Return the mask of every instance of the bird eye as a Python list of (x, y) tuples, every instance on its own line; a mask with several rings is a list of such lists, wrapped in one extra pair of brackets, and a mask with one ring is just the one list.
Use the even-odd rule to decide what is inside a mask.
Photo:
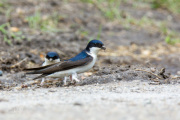
[(103, 45), (99, 43), (98, 42), (97, 47), (101, 48), (102, 46)]
[(54, 56), (53, 59), (57, 59), (57, 56)]
[(47, 54), (46, 58), (49, 59), (50, 58)]

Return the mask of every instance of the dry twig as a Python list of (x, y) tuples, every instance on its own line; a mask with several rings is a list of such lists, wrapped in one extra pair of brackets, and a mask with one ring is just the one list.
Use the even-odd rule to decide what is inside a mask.
[(149, 71), (144, 70), (140, 69), (134, 69), (137, 71), (141, 71), (149, 73), (157, 77), (158, 79), (162, 79), (162, 78), (155, 74)]
[(26, 58), (28, 57), (25, 58), (22, 60), (11, 66), (10, 68), (13, 68), (20, 65), (21, 64), (28, 59)]

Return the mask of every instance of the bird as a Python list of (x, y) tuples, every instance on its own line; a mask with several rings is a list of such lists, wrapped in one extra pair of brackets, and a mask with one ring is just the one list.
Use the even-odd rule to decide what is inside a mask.
[[(57, 52), (48, 52), (45, 57), (44, 60), (43, 64), (41, 65), (44, 66), (56, 63), (61, 61), (59, 56)], [(42, 80), (40, 84), (43, 85), (43, 84), (45, 80), (43, 77)]]
[(45, 77), (62, 78), (66, 76), (70, 76), (70, 80), (75, 80), (77, 82), (81, 81), (77, 78), (77, 74), (80, 73), (82, 73), (87, 71), (91, 69), (94, 65), (97, 59), (97, 55), (100, 50), (106, 50), (106, 48), (103, 43), (99, 40), (93, 39), (95, 40), (91, 40), (87, 45), (84, 50), (74, 57), (70, 59), (66, 60), (65, 61), (52, 64), (35, 68), (27, 68), (23, 70), (29, 71), (31, 71), (26, 73), (28, 74), (42, 74), (37, 77), (33, 78), (36, 79)]
[(46, 56), (42, 65), (43, 66), (44, 66), (56, 63), (61, 61), (59, 56), (58, 53), (54, 52), (48, 52), (46, 55)]

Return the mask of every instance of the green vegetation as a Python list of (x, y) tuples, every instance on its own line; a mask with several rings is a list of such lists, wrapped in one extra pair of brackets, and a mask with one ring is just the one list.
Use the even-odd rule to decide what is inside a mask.
[[(116, 0), (107, 0), (107, 4), (103, 6), (99, 6), (99, 8), (103, 13), (105, 16), (106, 17), (111, 20), (118, 19), (122, 18), (121, 17), (121, 15), (119, 11), (120, 3), (120, 1)], [(101, 4), (103, 3), (98, 3)]]
[[(12, 10), (10, 6), (6, 0), (1, 0), (0, 3), (0, 14), (5, 14), (6, 16), (6, 18)], [(8, 19), (9, 18), (7, 18), (7, 19)]]
[(0, 3), (0, 7), (4, 7), (7, 6), (6, 0), (1, 0)]
[(100, 24), (98, 33), (97, 38), (97, 39), (101, 39), (102, 28), (102, 24), (101, 26)]
[(12, 43), (13, 39), (15, 41), (20, 41), (25, 38), (22, 34), (22, 32), (20, 31), (14, 32), (10, 31), (11, 26), (10, 25), (9, 23), (5, 23), (5, 24), (0, 25), (0, 32), (1, 32), (3, 36), (3, 40), (8, 44), (10, 45), (14, 44)]
[(161, 8), (167, 9), (168, 10), (174, 13), (180, 13), (180, 0), (146, 0), (148, 1), (152, 1), (152, 8), (156, 9)]
[(168, 35), (165, 39), (166, 43), (174, 45), (174, 44), (179, 43), (180, 43), (180, 39), (173, 39), (169, 36)]
[(29, 27), (36, 30), (40, 30), (44, 32), (57, 32), (59, 31), (58, 26), (58, 22), (61, 17), (60, 15), (59, 17), (57, 13), (55, 13), (51, 16), (43, 16), (38, 10), (34, 15), (26, 17), (27, 22), (28, 20)]
[(83, 37), (88, 36), (89, 32), (87, 31), (81, 31), (80, 35)]
[[(0, 8), (4, 8), (8, 7), (9, 6), (6, 0), (1, 0), (0, 3)], [(2, 9), (0, 9), (0, 10), (1, 10)]]
[(179, 33), (176, 32), (172, 30), (168, 29), (167, 25), (166, 25), (162, 23), (160, 25), (160, 30), (162, 35), (166, 37), (164, 38), (166, 43), (174, 45), (174, 44), (179, 43), (180, 43), (180, 39), (178, 38), (180, 38)]
[[(119, 11), (120, 5), (122, 2), (126, 3), (127, 2), (128, 4), (128, 0), (80, 0), (83, 2), (92, 4), (98, 8), (106, 18), (111, 19), (109, 20), (119, 19), (124, 15)], [(161, 9), (166, 9), (174, 13), (179, 13), (180, 15), (180, 0), (132, 0), (131, 2), (137, 3), (135, 2), (147, 3), (154, 9), (163, 8)]]
[(120, 3), (123, 1), (119, 0), (82, 0), (80, 1), (92, 4), (98, 8), (107, 19), (111, 20), (120, 19), (121, 17), (121, 13), (119, 11)]
[[(130, 27), (135, 26), (140, 28), (149, 29), (155, 29), (160, 32), (162, 36), (164, 36), (166, 42), (170, 44), (174, 44), (179, 42), (179, 39), (176, 38), (180, 37), (176, 32), (168, 28), (165, 21), (159, 21), (149, 18), (145, 16), (141, 18), (138, 19), (133, 17), (127, 13), (124, 12), (119, 10), (120, 6), (120, 3), (121, 5), (123, 1), (125, 3), (129, 1), (124, 0), (80, 0), (83, 2), (87, 3), (92, 4), (103, 13), (101, 14), (106, 18), (111, 21), (119, 21), (121, 25), (123, 25), (126, 29), (130, 29)], [(132, 0), (132, 2), (146, 3), (154, 9), (163, 8), (161, 9), (166, 9), (174, 13), (180, 13), (180, 1), (178, 0)], [(101, 36), (98, 34), (97, 38), (99, 38)], [(140, 7), (139, 4), (138, 7)]]
[[(158, 8), (166, 9), (174, 13), (180, 13), (180, 0), (132, 0), (131, 2), (127, 0), (79, 0), (82, 2), (89, 4), (91, 4), (97, 8), (108, 21), (112, 22), (117, 21), (127, 29), (129, 29), (133, 26), (140, 28), (147, 29), (154, 29), (158, 31), (164, 38), (167, 43), (175, 43), (179, 42), (178, 37), (180, 37), (177, 33), (172, 30), (168, 28), (166, 21), (159, 21), (149, 18), (145, 16), (141, 18), (135, 18), (129, 14), (125, 11), (121, 11), (119, 6), (123, 3), (134, 3), (138, 5), (135, 7), (142, 7), (140, 3), (147, 3), (146, 5), (153, 8), (154, 9), (160, 9)], [(51, 15), (46, 15), (40, 12), (41, 11), (36, 11), (33, 15), (29, 16), (26, 17), (26, 20), (29, 26), (33, 31), (52, 32), (58, 32), (61, 30), (58, 28), (59, 20), (63, 18), (63, 17), (58, 15), (58, 13), (55, 13)], [(11, 24), (7, 23), (0, 26), (0, 31), (3, 35), (5, 40), (8, 44), (12, 44), (12, 37), (14, 40), (18, 40), (22, 39), (22, 32), (11, 32), (9, 29)], [(11, 7), (8, 4), (7, 0), (1, 0), (0, 3), (0, 13), (2, 13), (6, 15), (7, 21), (10, 17), (10, 15), (12, 11)], [(77, 34), (78, 34), (82, 37), (87, 37), (90, 33), (86, 30), (80, 29)], [(98, 40), (101, 36), (102, 29), (102, 25), (99, 26), (99, 31), (97, 35)], [(171, 42), (174, 41), (176, 42)]]

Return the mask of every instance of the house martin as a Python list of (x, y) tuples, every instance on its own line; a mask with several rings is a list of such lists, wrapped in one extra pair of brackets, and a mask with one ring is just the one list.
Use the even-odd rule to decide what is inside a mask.
[[(44, 66), (50, 65), (55, 63), (60, 62), (60, 58), (58, 54), (59, 53), (53, 52), (48, 52), (45, 57), (44, 60), (43, 64), (41, 65)], [(42, 86), (45, 80), (45, 78), (42, 78), (41, 84)]]

